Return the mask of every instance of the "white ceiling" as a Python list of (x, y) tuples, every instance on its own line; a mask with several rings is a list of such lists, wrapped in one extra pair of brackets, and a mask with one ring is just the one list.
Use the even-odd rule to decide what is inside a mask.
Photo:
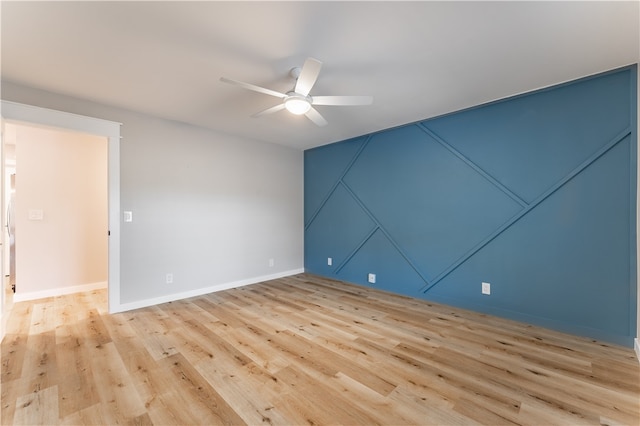
[[(640, 61), (639, 36), (640, 9), (638, 1), (620, 2), (15, 2), (1, 1), (2, 79), (9, 81), (209, 128), (233, 135), (305, 149), (424, 119)], [(317, 106), (330, 125), (320, 128), (303, 116), (293, 116), (284, 111), (255, 119), (249, 116), (277, 103), (278, 99), (219, 82), (222, 76), (287, 92), (294, 83), (287, 73), (311, 55), (325, 63), (311, 95), (374, 95), (374, 105), (353, 107)]]

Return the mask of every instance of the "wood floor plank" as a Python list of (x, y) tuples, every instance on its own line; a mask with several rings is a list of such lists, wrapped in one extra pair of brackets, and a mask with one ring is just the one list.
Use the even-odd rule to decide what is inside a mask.
[(166, 392), (156, 395), (156, 397), (148, 403), (148, 414), (153, 424), (160, 425), (179, 425), (216, 424), (211, 422), (211, 414), (208, 409), (199, 402), (192, 402), (190, 396), (184, 393), (179, 389), (173, 389), (169, 388)]
[(13, 304), (0, 352), (2, 359), (0, 420), (2, 424), (138, 424), (143, 425), (226, 424), (311, 425), (332, 424), (439, 425), (510, 424), (533, 425), (640, 425), (640, 364), (632, 349), (456, 308), (306, 274), (301, 274), (114, 315), (107, 314), (107, 289)]
[(61, 420), (61, 423), (72, 425), (101, 425), (114, 424), (115, 418), (114, 413), (109, 412), (104, 403), (96, 403), (71, 414)]
[[(91, 352), (95, 350), (95, 346), (88, 346), (83, 343), (84, 328), (75, 324), (66, 324), (56, 328), (56, 350), (58, 366), (58, 370), (66, 373), (60, 375), (59, 386), (59, 414), (63, 418), (100, 402), (99, 396), (91, 367)], [(74, 397), (82, 393), (82, 398)]]
[(330, 388), (294, 366), (290, 366), (277, 373), (276, 377), (296, 391), (281, 397), (288, 401), (288, 406), (295, 406), (297, 410), (306, 414), (306, 420), (311, 424), (349, 424), (370, 425), (379, 423), (375, 418), (365, 411), (353, 406), (345, 406), (340, 394), (333, 392)]
[(53, 299), (49, 298), (41, 303), (35, 303), (32, 312), (32, 320), (29, 331), (29, 335), (34, 335), (48, 331), (54, 330), (56, 324), (55, 317), (56, 312)]
[(246, 328), (226, 330), (221, 334), (224, 338), (235, 346), (254, 363), (270, 373), (274, 373), (283, 368), (289, 365), (290, 361), (283, 355), (268, 341), (269, 337), (267, 336), (266, 332), (254, 325), (247, 325)]
[(2, 371), (1, 376), (2, 383), (5, 383), (20, 377), (25, 354), (27, 350), (27, 342), (28, 334), (11, 334), (4, 337), (1, 350), (2, 364)]
[(175, 347), (175, 342), (169, 334), (169, 332), (173, 327), (170, 320), (166, 314), (156, 307), (153, 307), (145, 310), (139, 310), (130, 323), (130, 325), (136, 332), (151, 355), (157, 360), (159, 360), (179, 353)]
[(90, 367), (96, 384), (95, 388), (103, 404), (108, 404), (108, 413), (112, 414), (109, 423), (114, 424), (126, 423), (130, 419), (138, 416), (144, 414), (145, 408), (140, 398), (135, 391), (135, 385), (130, 376), (114, 344), (111, 342), (103, 345), (95, 350), (90, 362)]
[(14, 380), (10, 381), (3, 381), (0, 387), (1, 393), (0, 422), (1, 425), (9, 425), (14, 424), (14, 419), (17, 400), (21, 395), (22, 382), (19, 380)]
[(237, 425), (246, 424), (242, 419), (220, 395), (185, 358), (178, 354), (162, 360), (162, 364), (173, 374), (176, 382), (181, 384), (181, 388), (190, 403), (184, 406), (191, 410), (195, 407), (201, 408), (201, 413), (198, 417), (198, 422), (205, 424), (214, 424)]
[[(264, 424), (285, 424), (290, 423), (292, 419), (286, 416), (277, 408), (271, 402), (276, 396), (288, 391), (275, 377), (252, 362), (238, 369), (230, 369), (223, 365), (219, 365), (215, 362), (208, 362), (204, 360), (195, 367), (201, 374), (216, 390), (235, 412), (249, 425)], [(256, 392), (246, 392), (247, 385), (251, 387)], [(265, 385), (277, 382), (277, 388)]]
[(640, 379), (637, 375), (629, 374), (628, 363), (624, 363), (614, 359), (610, 359), (596, 358), (591, 361), (591, 377), (594, 383), (609, 387), (614, 387), (626, 390), (633, 395), (638, 395), (640, 392)]
[(51, 330), (42, 333), (29, 336), (27, 343), (32, 349), (25, 354), (24, 369), (21, 378), (26, 385), (25, 392), (35, 392), (40, 389), (45, 389), (59, 384), (59, 368), (56, 358), (57, 357), (55, 331)]
[(164, 365), (157, 362), (143, 347), (141, 350), (127, 353), (124, 361), (127, 369), (135, 384), (137, 393), (143, 403), (152, 423), (161, 425), (174, 424), (193, 424), (199, 420), (194, 416), (198, 414), (198, 410), (185, 409), (185, 405), (190, 406), (183, 393), (179, 382), (177, 383), (174, 374)]
[(37, 389), (33, 392), (27, 393), (19, 397), (16, 401), (16, 405), (15, 416), (13, 420), (14, 424), (28, 425), (37, 424), (46, 425), (58, 423), (58, 390), (57, 385), (42, 389)]

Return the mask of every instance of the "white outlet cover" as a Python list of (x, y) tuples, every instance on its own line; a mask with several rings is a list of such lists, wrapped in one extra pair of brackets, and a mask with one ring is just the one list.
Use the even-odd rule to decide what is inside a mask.
[(491, 284), (486, 282), (482, 282), (482, 294), (489, 295), (491, 294)]
[(370, 273), (368, 275), (368, 282), (373, 284), (376, 283), (376, 274)]
[(332, 259), (333, 258), (329, 257), (327, 259), (327, 264), (328, 266), (332, 266)]

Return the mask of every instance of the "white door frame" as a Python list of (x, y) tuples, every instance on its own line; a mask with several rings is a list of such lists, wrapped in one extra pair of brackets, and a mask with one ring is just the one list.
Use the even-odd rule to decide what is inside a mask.
[[(106, 137), (108, 141), (108, 224), (109, 231), (108, 246), (108, 307), (109, 313), (121, 312), (120, 303), (120, 152), (120, 129), (121, 123), (64, 112), (28, 105), (1, 100), (1, 115), (4, 120), (40, 126), (59, 128)], [(3, 175), (4, 173), (4, 164), (1, 165)]]
[[(2, 341), (6, 333), (6, 325), (9, 313), (5, 311), (7, 308), (5, 298), (6, 287), (4, 271), (5, 255), (4, 257), (5, 245), (7, 242), (3, 228), (0, 240), (0, 254), (2, 257), (2, 261), (0, 264), (0, 342)], [(0, 198), (2, 201), (0, 205), (3, 211), (0, 214), (1, 221), (0, 228), (4, 227), (6, 221), (4, 209), (5, 193), (4, 183), (5, 167), (4, 147), (5, 139), (5, 123), (4, 118), (0, 115), (0, 190)]]

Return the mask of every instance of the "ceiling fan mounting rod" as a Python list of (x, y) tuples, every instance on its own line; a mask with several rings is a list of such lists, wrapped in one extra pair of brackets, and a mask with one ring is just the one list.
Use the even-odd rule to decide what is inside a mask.
[(290, 73), (289, 71), (290, 76), (296, 80), (298, 79), (301, 73), (301, 67), (293, 67), (292, 69), (291, 67)]

